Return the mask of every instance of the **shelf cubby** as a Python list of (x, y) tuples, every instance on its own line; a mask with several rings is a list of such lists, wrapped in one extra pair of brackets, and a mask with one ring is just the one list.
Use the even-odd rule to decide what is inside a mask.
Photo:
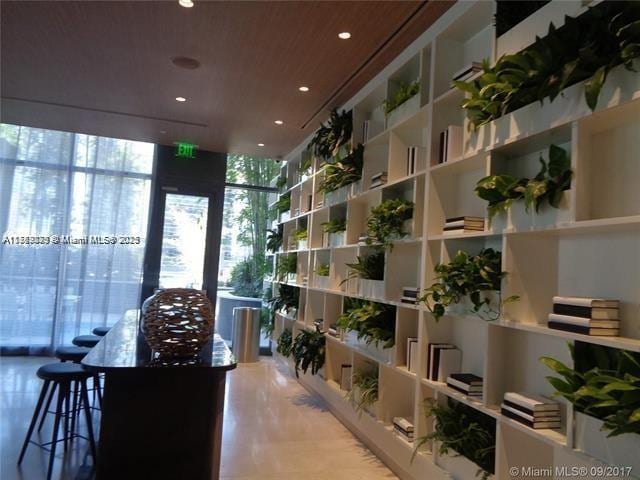
[[(421, 89), (418, 93), (387, 114), (386, 121), (386, 127), (390, 128), (415, 115), (419, 110), (428, 100), (428, 82), (422, 82), (422, 66), (423, 56), (418, 52), (389, 77), (387, 89), (387, 100), (392, 100), (400, 89), (407, 87), (417, 81)], [(426, 87), (427, 96), (423, 95)]]
[[(383, 83), (375, 89), (360, 102), (355, 107), (353, 111), (353, 136), (354, 144), (362, 143), (369, 147), (369, 141), (375, 138), (385, 130), (385, 116), (383, 106), (383, 102), (386, 97), (386, 83)], [(368, 121), (367, 138), (365, 138), (364, 125)]]
[[(325, 379), (328, 382), (334, 382), (337, 388), (346, 395), (349, 390), (342, 390), (340, 387), (342, 379), (342, 365), (352, 365), (352, 352), (339, 341), (332, 341), (328, 339), (326, 343), (325, 356)], [(350, 378), (347, 385), (351, 384)]]
[(356, 245), (360, 236), (366, 232), (366, 222), (372, 208), (381, 203), (382, 197), (382, 188), (378, 188), (356, 198), (349, 200), (348, 205), (347, 216), (349, 219), (346, 226), (346, 240), (348, 245)]
[(396, 310), (396, 332), (395, 336), (396, 350), (396, 355), (394, 363), (395, 366), (402, 369), (411, 375), (407, 367), (407, 338), (418, 338), (419, 318), (419, 312), (414, 309), (398, 307)]
[(313, 327), (316, 320), (324, 319), (324, 293), (319, 291), (309, 290), (307, 294), (305, 318), (305, 324), (309, 326)]
[(358, 251), (356, 247), (351, 247), (349, 248), (344, 248), (334, 249), (332, 252), (332, 260), (333, 268), (331, 269), (329, 282), (330, 286), (330, 289), (347, 293), (356, 293), (356, 283), (348, 279), (344, 284), (343, 281), (347, 279), (349, 270), (346, 264), (349, 263), (355, 263)]
[[(365, 192), (371, 189), (371, 180), (372, 176), (386, 171), (388, 176), (389, 172), (389, 137), (387, 134), (384, 141), (378, 141), (368, 144), (364, 151), (364, 164), (362, 174), (362, 191)], [(378, 189), (381, 187), (374, 187)]]
[(414, 411), (415, 413), (415, 380), (400, 373), (394, 368), (386, 365), (380, 365), (379, 388), (380, 414), (380, 420), (387, 425), (392, 425), (394, 417), (405, 417), (415, 424)]
[(311, 226), (309, 234), (309, 248), (323, 248), (328, 246), (324, 244), (324, 236), (322, 227), (322, 223), (329, 221), (329, 208), (323, 208), (323, 209), (316, 211), (313, 215), (310, 222)]
[(421, 261), (421, 255), (422, 245), (419, 243), (405, 243), (397, 242), (391, 250), (386, 253), (385, 272), (385, 298), (399, 302), (401, 301), (403, 287), (415, 287), (420, 288)]

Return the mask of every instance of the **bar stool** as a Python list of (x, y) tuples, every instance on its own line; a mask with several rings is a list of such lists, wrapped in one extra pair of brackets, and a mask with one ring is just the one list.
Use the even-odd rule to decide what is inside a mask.
[(80, 335), (73, 338), (72, 343), (77, 346), (82, 347), (86, 347), (91, 348), (95, 346), (103, 338), (96, 335)]
[(93, 335), (100, 336), (100, 337), (104, 336), (109, 332), (110, 328), (111, 327), (97, 327), (92, 330)]
[[(38, 369), (37, 374), (44, 382), (28, 431), (17, 462), (20, 466), (30, 442), (46, 450), (48, 445), (50, 454), (48, 466), (47, 480), (51, 480), (57, 442), (65, 441), (65, 451), (69, 435), (69, 398), (72, 385), (80, 390), (81, 401), (85, 414), (85, 420), (87, 424), (88, 439), (94, 464), (96, 463), (96, 448), (94, 438), (86, 380), (91, 377), (90, 373), (84, 370), (80, 364), (62, 362), (43, 365)], [(46, 395), (51, 383), (53, 383), (53, 388), (59, 388), (54, 416), (54, 424), (51, 442), (40, 444), (30, 439), (41, 411)], [(65, 437), (58, 440), (58, 432), (63, 415), (65, 419)], [(72, 426), (71, 438), (78, 436)], [(66, 403), (66, 413), (63, 409), (63, 403)], [(46, 416), (47, 412), (43, 411), (41, 415)]]

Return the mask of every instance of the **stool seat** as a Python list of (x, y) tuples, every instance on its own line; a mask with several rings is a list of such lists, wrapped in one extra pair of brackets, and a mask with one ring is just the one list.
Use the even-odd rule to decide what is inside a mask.
[(72, 343), (77, 346), (91, 348), (95, 346), (101, 339), (101, 337), (94, 335), (81, 335), (76, 337), (72, 341)]
[(71, 346), (66, 346), (64, 347), (59, 347), (57, 350), (56, 348), (55, 357), (64, 362), (69, 361), (76, 363), (78, 363), (90, 352), (90, 348), (85, 347)]
[(92, 330), (92, 333), (97, 336), (104, 336), (109, 332), (110, 328), (111, 327), (97, 327)]
[(35, 372), (40, 379), (58, 382), (67, 381), (76, 381), (85, 380), (92, 376), (92, 374), (84, 369), (81, 365), (74, 363), (67, 363), (57, 362), (43, 365)]

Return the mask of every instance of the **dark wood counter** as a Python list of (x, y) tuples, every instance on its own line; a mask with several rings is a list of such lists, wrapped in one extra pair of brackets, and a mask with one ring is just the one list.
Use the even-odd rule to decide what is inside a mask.
[(184, 360), (167, 360), (153, 356), (138, 328), (138, 311), (129, 311), (90, 352), (82, 362), (87, 368), (105, 373), (104, 395), (102, 405), (100, 435), (96, 473), (97, 480), (154, 478), (154, 480), (209, 480), (219, 478), (221, 440), (226, 372), (236, 367), (235, 359), (222, 339), (217, 334), (196, 358)]

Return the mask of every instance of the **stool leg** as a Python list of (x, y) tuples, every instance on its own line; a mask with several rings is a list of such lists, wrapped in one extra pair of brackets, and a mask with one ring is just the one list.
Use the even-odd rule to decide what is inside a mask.
[(54, 382), (44, 409), (39, 426), (37, 431), (40, 432), (43, 426), (46, 416), (47, 412), (49, 411), (50, 405), (54, 396), (54, 394), (57, 388), (57, 383)]
[[(35, 426), (43, 404), (46, 397), (47, 391), (49, 387), (50, 381), (46, 380), (43, 385), (38, 399), (30, 425), (28, 429), (24, 443), (20, 452), (17, 464), (21, 464)], [(46, 414), (46, 409), (43, 415), (43, 418)]]
[(93, 428), (88, 393), (86, 380), (81, 380), (81, 388), (82, 402), (84, 406), (85, 418), (87, 425), (88, 436), (90, 445), (91, 452), (93, 460), (95, 466), (97, 463), (96, 447), (93, 432)]
[(70, 410), (70, 402), (71, 388), (68, 388), (65, 395), (64, 401), (65, 407), (64, 405), (65, 410), (64, 427), (64, 451), (66, 452), (68, 447), (69, 439), (69, 417), (71, 413)]
[(97, 394), (98, 402), (99, 407), (102, 408), (102, 396), (100, 378), (99, 374), (96, 374), (93, 379), (94, 385), (94, 395)]
[(78, 414), (79, 404), (78, 400), (79, 394), (79, 383), (80, 382), (76, 381), (72, 384), (74, 385), (73, 390), (72, 416), (71, 423), (71, 436), (70, 441), (72, 442), (75, 434), (76, 424), (76, 419)]
[(48, 468), (47, 480), (51, 479), (55, 455), (58, 432), (63, 406), (63, 402), (69, 388), (69, 383), (65, 382), (61, 382), (59, 387), (56, 410), (55, 411), (55, 416), (50, 454)]

